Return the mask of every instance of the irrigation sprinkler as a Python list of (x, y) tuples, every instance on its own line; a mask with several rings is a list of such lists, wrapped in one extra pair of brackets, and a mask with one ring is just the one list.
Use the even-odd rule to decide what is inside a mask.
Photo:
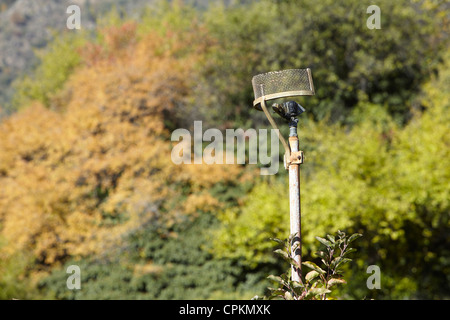
[[(289, 135), (288, 144), (279, 131), (278, 127), (270, 113), (266, 105), (266, 101), (277, 99), (286, 99), (298, 96), (310, 96), (315, 94), (311, 71), (308, 67), (307, 69), (291, 69), (280, 71), (270, 72), (257, 75), (252, 78), (252, 84), (255, 98), (253, 102), (253, 107), (258, 110), (263, 111), (274, 129), (276, 129), (277, 135), (285, 150), (284, 161), (285, 168), (289, 171), (290, 226), (290, 233), (295, 235), (291, 243), (291, 251), (295, 261), (301, 266), (301, 252), (302, 248), (301, 233), (301, 213), (300, 190), (300, 166), (303, 162), (303, 151), (299, 151), (299, 141), (297, 133), (298, 121), (298, 117), (306, 110), (295, 101), (287, 101), (279, 104), (274, 102), (272, 109), (283, 119), (288, 122), (289, 128)], [(291, 280), (301, 282), (301, 269), (291, 265)]]

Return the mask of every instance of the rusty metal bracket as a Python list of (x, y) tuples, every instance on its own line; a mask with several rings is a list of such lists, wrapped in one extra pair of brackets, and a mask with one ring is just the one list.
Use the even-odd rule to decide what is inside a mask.
[(289, 165), (290, 164), (302, 164), (304, 159), (303, 152), (304, 151), (299, 151), (297, 152), (291, 152), (290, 161)]
[(304, 160), (304, 156), (303, 151), (299, 151), (295, 152), (291, 152), (289, 156), (286, 155), (285, 153), (284, 160), (285, 169), (288, 170), (290, 165), (298, 165), (303, 164)]

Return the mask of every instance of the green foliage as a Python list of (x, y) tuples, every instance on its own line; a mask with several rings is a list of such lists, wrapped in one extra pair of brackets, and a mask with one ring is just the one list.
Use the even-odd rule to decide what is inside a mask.
[(30, 104), (30, 102), (35, 100), (40, 102), (49, 108), (52, 99), (59, 90), (61, 90), (64, 84), (74, 69), (81, 61), (79, 50), (82, 47), (86, 40), (84, 35), (65, 34), (64, 36), (58, 36), (44, 51), (39, 54), (40, 62), (37, 67), (32, 76), (25, 76), (14, 83), (16, 91), (12, 101), (13, 109), (19, 109)]
[[(419, 5), (412, 5), (407, 1), (380, 1), (376, 4), (381, 8), (382, 30), (371, 30), (366, 27), (366, 9), (373, 2), (356, 0), (340, 2), (328, 0), (319, 3), (308, 1), (258, 1), (251, 4), (231, 7), (217, 6), (206, 13), (206, 25), (217, 42), (210, 49), (210, 54), (200, 70), (204, 77), (198, 97), (208, 109), (205, 115), (208, 119), (221, 123), (232, 120), (243, 123), (250, 117), (261, 116), (250, 108), (253, 95), (250, 80), (253, 75), (264, 72), (283, 69), (311, 67), (316, 85), (316, 96), (308, 99), (308, 105), (313, 106), (309, 111), (319, 120), (329, 115), (333, 121), (344, 121), (354, 107), (361, 102), (369, 102), (386, 106), (389, 113), (403, 121), (408, 118), (410, 106), (420, 89), (421, 84), (433, 74), (441, 57), (440, 53), (448, 43), (448, 36), (441, 32), (446, 26), (445, 18), (439, 10), (422, 10)], [(221, 109), (214, 109), (219, 104)]]
[[(301, 275), (300, 281), (291, 280), (289, 276), (289, 272), (278, 276), (271, 275), (267, 277), (282, 286), (278, 288), (273, 288), (269, 287), (270, 295), (262, 297), (265, 299), (281, 298), (287, 300), (325, 300), (332, 291), (332, 287), (339, 284), (345, 284), (346, 282), (342, 277), (341, 271), (343, 265), (353, 260), (346, 257), (349, 253), (356, 251), (356, 249), (349, 247), (350, 243), (363, 235), (356, 233), (348, 237), (344, 232), (338, 231), (337, 236), (331, 235), (327, 235), (327, 239), (316, 237), (317, 240), (325, 247), (325, 251), (319, 251), (315, 254), (321, 258), (323, 268), (319, 267), (316, 263), (309, 261), (302, 262), (303, 265), (311, 269), (305, 276)], [(296, 234), (291, 234), (287, 240), (273, 239), (278, 243), (283, 244), (283, 249), (278, 249), (274, 251), (282, 258), (287, 261), (290, 265), (298, 270), (302, 269), (301, 265), (295, 260), (292, 253), (296, 250), (298, 243), (294, 241)], [(256, 295), (253, 299), (260, 299)]]
[[(13, 299), (30, 299), (36, 295), (36, 291), (31, 280), (26, 277), (30, 269), (33, 265), (33, 260), (32, 255), (27, 252), (18, 252), (12, 256), (8, 257), (2, 256), (0, 260), (0, 300)], [(1, 248), (5, 245), (5, 241), (1, 240), (0, 247)]]
[[(237, 266), (230, 260), (217, 260), (206, 250), (209, 246), (205, 234), (208, 229), (217, 225), (217, 221), (212, 215), (203, 214), (194, 221), (186, 221), (177, 225), (163, 237), (155, 227), (150, 224), (144, 228), (130, 235), (122, 247), (101, 256), (79, 261), (68, 261), (62, 269), (52, 271), (51, 275), (41, 280), (39, 285), (42, 295), (47, 298), (58, 299), (218, 299), (224, 298), (233, 299), (251, 298), (251, 292), (262, 285), (254, 280), (264, 278), (263, 274), (259, 275), (244, 274), (242, 267)], [(68, 290), (66, 286), (67, 275), (64, 270), (73, 263), (81, 268), (81, 290)]]
[(197, 23), (198, 23), (198, 13), (193, 6), (183, 4), (178, 1), (168, 2), (159, 0), (156, 4), (145, 8), (141, 14), (138, 32), (141, 34), (145, 34), (151, 31), (157, 31), (162, 35), (166, 35), (175, 31), (179, 33), (187, 30)]
[(232, 208), (226, 211), (219, 216), (221, 223), (221, 228), (211, 234), (211, 238), (214, 248), (214, 252), (217, 257), (224, 257), (237, 260), (241, 264), (250, 268), (254, 268), (261, 264), (270, 263), (274, 263), (274, 257), (270, 255), (271, 249), (271, 245), (266, 240), (273, 237), (280, 237), (288, 231), (289, 223), (287, 191), (282, 195), (281, 188), (277, 185), (274, 186), (268, 183), (261, 183), (254, 188), (244, 200), (244, 205), (239, 208)]

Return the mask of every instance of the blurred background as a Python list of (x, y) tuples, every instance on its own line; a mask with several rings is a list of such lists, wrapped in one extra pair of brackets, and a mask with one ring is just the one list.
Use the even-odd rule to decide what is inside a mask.
[[(293, 68), (311, 68), (317, 95), (299, 100), (308, 112), (302, 115), (299, 126), (300, 149), (305, 152), (305, 162), (301, 168), (303, 259), (315, 261), (319, 243), (313, 238), (342, 231), (362, 233), (345, 271), (346, 284), (332, 295), (337, 299), (450, 299), (450, 203), (450, 70), (449, 29), (450, 7), (446, 0), (376, 1), (381, 10), (381, 29), (367, 28), (369, 0), (223, 1), (1, 0), (0, 9), (0, 299), (248, 299), (265, 293), (269, 274), (284, 272), (290, 267), (274, 255), (276, 244), (268, 239), (289, 237), (288, 178), (280, 156), (281, 169), (275, 176), (260, 176), (258, 165), (174, 165), (171, 160), (171, 132), (178, 128), (192, 129), (194, 120), (202, 120), (203, 129), (270, 128), (264, 114), (251, 108), (253, 97), (251, 78), (258, 73)], [(69, 290), (66, 285), (69, 265), (81, 267), (81, 290)], [(67, 29), (67, 9), (72, 3), (80, 6), (81, 29)], [(367, 289), (368, 265), (381, 267), (381, 289)]]

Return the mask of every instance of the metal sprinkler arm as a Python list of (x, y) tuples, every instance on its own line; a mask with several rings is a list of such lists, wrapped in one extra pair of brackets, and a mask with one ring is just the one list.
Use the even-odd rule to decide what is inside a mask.
[(265, 96), (261, 97), (261, 102), (260, 104), (262, 109), (272, 126), (276, 131), (276, 133), (283, 146), (285, 150), (285, 159), (290, 159), (291, 153), (290, 148), (283, 136), (281, 135), (280, 131), (273, 118), (269, 112), (266, 106), (264, 97)]
[[(260, 105), (266, 116), (274, 129), (276, 129), (276, 133), (284, 148), (285, 149), (284, 162), (285, 169), (288, 170), (291, 164), (303, 164), (303, 151), (292, 151), (292, 149), (281, 134), (279, 129), (276, 123), (267, 108), (264, 97), (262, 97)], [(298, 119), (295, 117), (291, 117), (289, 121), (290, 133), (290, 137), (297, 136), (297, 129)]]

